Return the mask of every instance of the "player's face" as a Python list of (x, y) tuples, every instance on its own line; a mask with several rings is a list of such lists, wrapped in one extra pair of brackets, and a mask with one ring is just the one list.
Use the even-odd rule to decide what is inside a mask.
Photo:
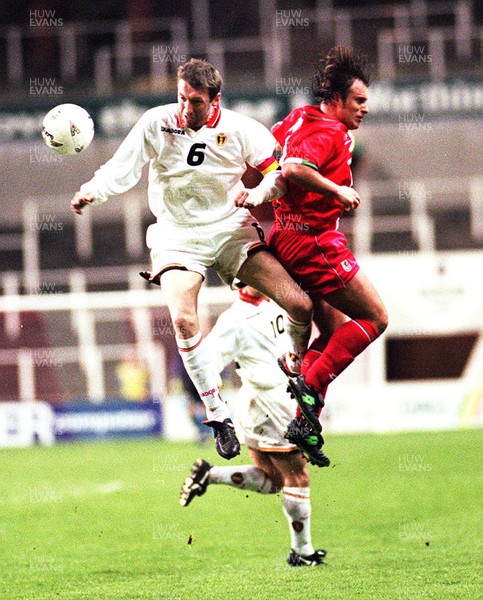
[(355, 79), (349, 90), (348, 95), (345, 101), (339, 100), (335, 100), (336, 108), (336, 117), (350, 130), (358, 129), (363, 118), (369, 111), (367, 106), (368, 100), (368, 88), (360, 79)]
[(220, 93), (211, 101), (209, 97), (208, 90), (204, 88), (198, 89), (193, 88), (181, 78), (178, 82), (178, 101), (181, 118), (184, 126), (188, 127), (195, 130), (200, 129), (206, 122), (209, 118), (214, 106), (220, 100)]

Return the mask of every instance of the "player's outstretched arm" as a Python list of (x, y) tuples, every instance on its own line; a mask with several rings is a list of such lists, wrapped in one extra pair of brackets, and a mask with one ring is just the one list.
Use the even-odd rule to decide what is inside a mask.
[(346, 186), (340, 186), (323, 176), (313, 168), (306, 165), (293, 162), (286, 162), (282, 168), (282, 175), (287, 179), (311, 191), (324, 195), (333, 197), (343, 204), (346, 211), (354, 210), (360, 203), (360, 197), (357, 191), (350, 187)]
[(93, 203), (96, 199), (96, 195), (91, 192), (85, 192), (77, 191), (71, 201), (71, 209), (74, 213), (78, 214), (82, 214), (83, 208), (88, 205)]

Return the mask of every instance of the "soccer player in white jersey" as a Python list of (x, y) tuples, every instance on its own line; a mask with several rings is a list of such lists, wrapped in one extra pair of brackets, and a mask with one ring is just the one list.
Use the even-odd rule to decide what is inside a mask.
[(312, 303), (268, 250), (259, 225), (247, 209), (235, 206), (234, 198), (244, 189), (241, 179), (248, 163), (266, 175), (258, 192), (267, 199), (281, 195), (274, 176), (277, 164), (273, 155), (275, 140), (270, 132), (255, 120), (220, 107), (221, 76), (211, 63), (193, 58), (178, 68), (178, 102), (150, 109), (141, 117), (110, 160), (94, 173), (94, 177), (80, 188), (71, 201), (72, 211), (80, 214), (85, 206), (106, 201), (109, 196), (127, 191), (138, 182), (144, 165), (149, 162), (149, 205), (158, 221), (147, 230), (147, 245), (151, 250), (152, 270), (147, 276), (153, 283), (160, 283), (175, 328), (178, 347), (185, 366), (206, 407), (208, 424), (213, 427), (217, 450), (222, 457), (229, 459), (239, 454), (239, 445), (225, 402), (221, 399), (211, 353), (201, 334), (197, 312), (198, 296), (207, 268), (214, 268), (228, 285), (237, 277), (275, 299), (288, 312), (287, 329), (296, 352), (304, 352), (310, 336)]
[(230, 308), (221, 314), (206, 340), (216, 352), (219, 373), (231, 362), (235, 361), (242, 384), (234, 405), (239, 429), (249, 450), (253, 465), (214, 467), (205, 460), (197, 459), (181, 490), (180, 500), (181, 506), (188, 506), (194, 497), (203, 495), (210, 484), (226, 484), (242, 490), (250, 490), (265, 494), (282, 492), (283, 510), (289, 524), (291, 536), (291, 549), (286, 561), (292, 566), (315, 566), (323, 564), (324, 550), (314, 550), (311, 540), (310, 522), (311, 514), (309, 473), (304, 458), (298, 448), (284, 438), (284, 433), (296, 410), (296, 404), (287, 393), (287, 379), (278, 367), (276, 359), (286, 346), (283, 311), (273, 302), (252, 287), (246, 286), (240, 290), (239, 295)]

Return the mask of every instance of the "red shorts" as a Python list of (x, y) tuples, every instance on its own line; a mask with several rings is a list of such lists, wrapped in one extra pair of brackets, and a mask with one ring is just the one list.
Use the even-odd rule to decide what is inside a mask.
[(347, 247), (347, 240), (343, 234), (333, 230), (320, 233), (299, 233), (274, 226), (270, 232), (268, 242), (278, 259), (297, 283), (312, 297), (319, 297), (344, 288), (359, 270), (359, 266), (354, 256)]

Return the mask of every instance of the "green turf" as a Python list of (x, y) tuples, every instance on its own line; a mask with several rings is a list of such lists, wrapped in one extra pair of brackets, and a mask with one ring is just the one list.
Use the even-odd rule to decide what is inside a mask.
[[(310, 467), (312, 484), (312, 525), (314, 545), (328, 550), (328, 568), (289, 568), (284, 561), (289, 548), (288, 529), (279, 496), (264, 496), (223, 486), (210, 486), (206, 495), (183, 509), (178, 503), (178, 491), (194, 459), (201, 456), (213, 462), (229, 464), (217, 458), (213, 448), (156, 441), (60, 445), (48, 448), (0, 450), (0, 597), (7, 599), (120, 599), (124, 598), (215, 599), (361, 599), (451, 598), (474, 599), (482, 597), (478, 576), (481, 503), (480, 469), (481, 429), (468, 431), (387, 435), (328, 436), (326, 449), (334, 464), (328, 470)], [(230, 463), (248, 462), (245, 454)]]

